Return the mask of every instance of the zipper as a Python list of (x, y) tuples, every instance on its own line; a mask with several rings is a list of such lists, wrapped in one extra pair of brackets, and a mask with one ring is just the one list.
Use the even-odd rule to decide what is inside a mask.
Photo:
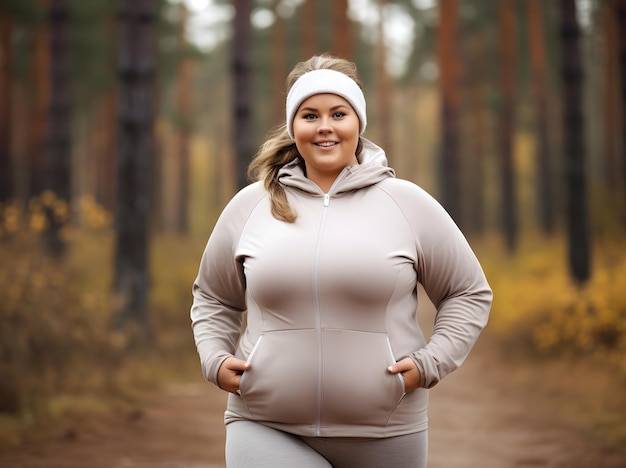
[[(315, 436), (320, 436), (321, 432), (322, 386), (323, 374), (323, 341), (320, 302), (320, 286), (319, 288), (320, 276), (319, 271), (322, 246), (322, 238), (327, 210), (323, 208), (318, 231), (314, 264), (314, 308), (316, 328), (316, 333), (317, 355), (318, 362), (316, 386), (316, 407)], [(330, 194), (325, 192), (323, 202), (324, 208), (329, 206)]]
[[(316, 416), (314, 434), (319, 437), (321, 433), (322, 392), (323, 368), (323, 340), (320, 303), (319, 272), (322, 244), (321, 240), (324, 229), (325, 221), (327, 210), (323, 208), (320, 220), (317, 239), (314, 264), (314, 309), (316, 325), (316, 338), (318, 363), (316, 387)], [(338, 176), (328, 192), (323, 194), (323, 207), (326, 208), (330, 205), (330, 193), (339, 181), (349, 173), (349, 168), (344, 168), (343, 172)]]

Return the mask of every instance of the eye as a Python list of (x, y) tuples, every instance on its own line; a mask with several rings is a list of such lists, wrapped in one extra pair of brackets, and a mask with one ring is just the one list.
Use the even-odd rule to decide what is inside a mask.
[(341, 111), (336, 111), (333, 115), (334, 118), (339, 118), (337, 119), (344, 117), (346, 115), (345, 112)]
[(313, 120), (317, 118), (318, 117), (314, 114), (312, 113), (308, 113), (301, 116), (306, 120)]

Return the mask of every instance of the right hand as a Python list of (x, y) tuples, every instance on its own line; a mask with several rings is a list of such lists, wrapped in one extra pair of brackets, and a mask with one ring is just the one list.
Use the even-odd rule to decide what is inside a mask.
[(231, 393), (238, 393), (241, 377), (242, 373), (252, 368), (249, 362), (233, 357), (228, 357), (221, 365), (218, 371), (217, 381), (220, 388)]

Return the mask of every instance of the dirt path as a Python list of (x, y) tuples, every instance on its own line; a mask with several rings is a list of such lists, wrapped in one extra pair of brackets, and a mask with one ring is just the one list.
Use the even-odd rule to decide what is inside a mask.
[[(431, 391), (429, 468), (497, 468), (520, 467), (614, 468), (626, 466), (626, 459), (604, 453), (602, 449), (572, 428), (542, 401), (535, 402), (503, 379), (509, 374), (502, 360), (496, 358), (488, 342), (480, 342), (464, 366)], [(68, 428), (35, 446), (25, 447), (12, 454), (0, 454), (0, 467), (23, 468), (223, 468), (223, 437), (222, 415), (225, 402), (225, 395), (208, 384), (196, 382), (172, 387), (155, 397), (144, 413), (111, 420)]]
[(560, 413), (544, 398), (530, 396), (507, 379), (513, 374), (507, 367), (503, 358), (494, 354), (494, 347), (487, 341), (479, 341), (476, 348), (462, 367), (443, 381), (431, 391), (431, 400), (429, 413), (430, 429), (429, 468), (453, 467), (458, 468), (561, 467), (566, 468), (626, 468), (626, 451), (620, 454), (610, 453), (608, 449), (573, 427), (570, 416)]

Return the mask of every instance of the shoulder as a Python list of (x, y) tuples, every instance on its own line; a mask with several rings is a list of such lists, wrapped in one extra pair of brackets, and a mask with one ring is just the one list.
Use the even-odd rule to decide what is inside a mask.
[(434, 197), (421, 187), (414, 183), (403, 179), (391, 178), (381, 182), (376, 186), (393, 200), (394, 204), (402, 214), (414, 231), (419, 233), (432, 232), (441, 228), (448, 229), (457, 227), (448, 213), (444, 208)]
[(262, 182), (254, 182), (236, 193), (223, 210), (217, 224), (243, 225), (254, 210), (262, 201), (266, 199), (269, 195)]
[(227, 208), (230, 206), (255, 205), (262, 199), (268, 195), (268, 193), (261, 181), (257, 181), (243, 188), (235, 194), (228, 204)]
[(434, 197), (418, 185), (407, 180), (396, 178), (388, 178), (375, 185), (397, 203), (400, 207), (411, 206), (415, 209), (423, 205), (425, 207), (429, 206), (434, 208), (441, 207)]

